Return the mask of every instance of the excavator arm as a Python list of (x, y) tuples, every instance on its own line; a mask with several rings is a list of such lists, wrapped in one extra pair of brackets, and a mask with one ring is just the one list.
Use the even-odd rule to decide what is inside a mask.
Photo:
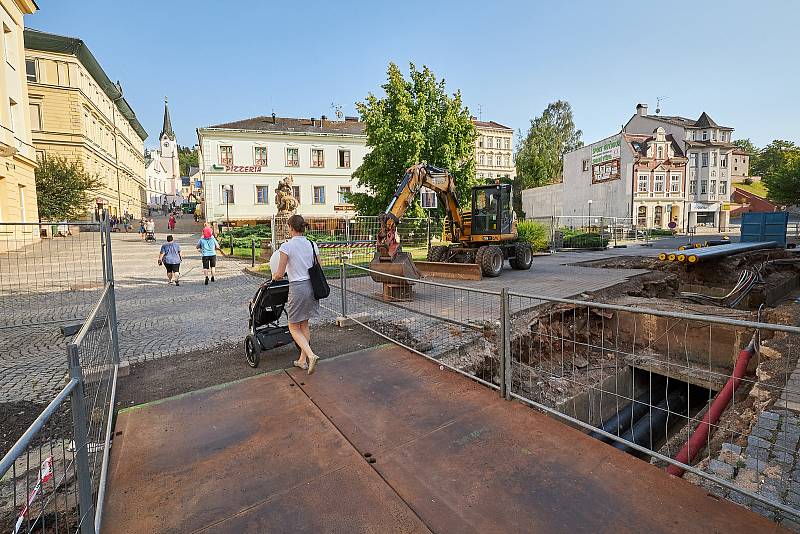
[(458, 203), (454, 178), (447, 170), (424, 164), (411, 166), (407, 171), (385, 213), (394, 216), (396, 223), (404, 215), (415, 199), (422, 187), (426, 187), (436, 193), (440, 203), (444, 208), (451, 225), (451, 229), (454, 240), (458, 241), (463, 233), (464, 221)]

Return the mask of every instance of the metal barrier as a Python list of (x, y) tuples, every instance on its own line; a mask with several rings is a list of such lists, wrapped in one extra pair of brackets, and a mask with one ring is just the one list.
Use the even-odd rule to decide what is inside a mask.
[[(800, 515), (800, 451), (800, 368), (800, 328), (749, 320), (746, 312), (731, 312), (731, 316), (721, 317), (525, 294), (504, 289), (498, 292), (384, 275), (343, 261), (340, 272), (341, 314), (394, 342), (500, 392), (506, 399), (517, 399), (557, 417), (600, 440), (679, 474), (683, 473), (713, 493), (747, 506), (777, 520), (796, 520)], [(406, 293), (384, 292), (370, 275), (396, 286), (406, 286)]]
[[(81, 326), (74, 338), (61, 347), (61, 362), (65, 351), (67, 356), (67, 383), (61, 382), (54, 397), (35, 421), (0, 460), (0, 531), (19, 532), (97, 532), (100, 524), (110, 446), (119, 353), (109, 226), (105, 220), (93, 227), (96, 241), (85, 240), (84, 243), (99, 243), (97, 249), (100, 265), (82, 264), (79, 257), (71, 260), (91, 274), (98, 270), (106, 281), (97, 292), (91, 291), (96, 300), (83, 317)], [(44, 289), (58, 286), (60, 278), (49, 285), (45, 284), (34, 286), (46, 299), (50, 294)], [(80, 310), (84, 304), (84, 296), (70, 309)], [(33, 250), (28, 243), (16, 250)], [(65, 376), (62, 362), (60, 376)]]

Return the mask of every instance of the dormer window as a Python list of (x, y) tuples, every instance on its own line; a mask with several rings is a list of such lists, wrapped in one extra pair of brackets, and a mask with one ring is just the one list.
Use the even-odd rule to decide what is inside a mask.
[(664, 149), (663, 151), (663, 146), (659, 145), (657, 148), (657, 159), (660, 160), (664, 159), (664, 153), (663, 155)]
[(716, 141), (717, 136), (717, 132), (716, 130), (712, 130), (711, 133), (711, 139), (712, 141)]
[(708, 140), (708, 131), (703, 131), (702, 134), (702, 140), (704, 141)]

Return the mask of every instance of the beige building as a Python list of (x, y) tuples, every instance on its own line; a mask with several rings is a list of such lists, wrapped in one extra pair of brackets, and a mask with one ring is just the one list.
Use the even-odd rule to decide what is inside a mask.
[(475, 156), (476, 160), (476, 177), (481, 181), (490, 181), (500, 178), (513, 179), (516, 174), (512, 153), (513, 149), (513, 129), (492, 121), (487, 122), (476, 120), (473, 116), (472, 121), (476, 128), (477, 132)]
[(30, 117), (33, 140), (38, 156), (60, 155), (80, 160), (87, 171), (98, 176), (103, 184), (102, 188), (93, 194), (93, 201), (87, 208), (87, 216), (91, 217), (99, 209), (108, 209), (112, 215), (121, 215), (127, 212), (137, 218), (147, 211), (147, 194), (144, 151), (144, 141), (147, 135), (124, 97), (120, 86), (112, 82), (84, 43), (79, 39), (25, 29), (25, 63), (30, 101)]
[[(28, 0), (0, 0), (0, 18), (2, 22), (3, 36), (2, 45), (5, 62), (4, 68), (0, 69), (0, 99), (2, 103), (0, 107), (0, 188), (0, 222), (38, 222), (38, 213), (35, 182), (36, 157), (31, 137), (31, 126), (28, 114), (28, 94), (24, 76), (23, 15), (34, 13), (38, 8), (34, 1)], [(0, 239), (8, 244), (11, 239)], [(30, 229), (38, 234), (38, 229)]]
[[(735, 183), (742, 182), (747, 178), (750, 177), (749, 172), (749, 160), (750, 156), (743, 150), (739, 148), (735, 148), (732, 153), (731, 157), (732, 161), (730, 171), (731, 181)], [(759, 181), (760, 181), (760, 177), (756, 177)]]

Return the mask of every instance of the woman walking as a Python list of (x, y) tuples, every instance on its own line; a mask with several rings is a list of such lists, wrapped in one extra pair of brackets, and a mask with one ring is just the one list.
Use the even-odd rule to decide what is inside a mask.
[(289, 293), (286, 308), (290, 333), (301, 351), (299, 359), (293, 362), (295, 366), (305, 369), (312, 375), (319, 358), (310, 347), (310, 334), (309, 319), (316, 316), (319, 311), (319, 303), (315, 296), (308, 272), (319, 252), (315, 244), (304, 236), (307, 224), (301, 215), (293, 215), (288, 220), (289, 240), (279, 247), (280, 259), (277, 269), (273, 272), (272, 279), (276, 281), (283, 279), (284, 275), (288, 276), (289, 284)]
[(203, 230), (203, 236), (197, 243), (196, 248), (201, 251), (203, 271), (205, 276), (204, 285), (208, 285), (210, 275), (210, 281), (215, 282), (216, 250), (220, 248), (218, 243), (213, 235), (211, 228), (205, 227)]

